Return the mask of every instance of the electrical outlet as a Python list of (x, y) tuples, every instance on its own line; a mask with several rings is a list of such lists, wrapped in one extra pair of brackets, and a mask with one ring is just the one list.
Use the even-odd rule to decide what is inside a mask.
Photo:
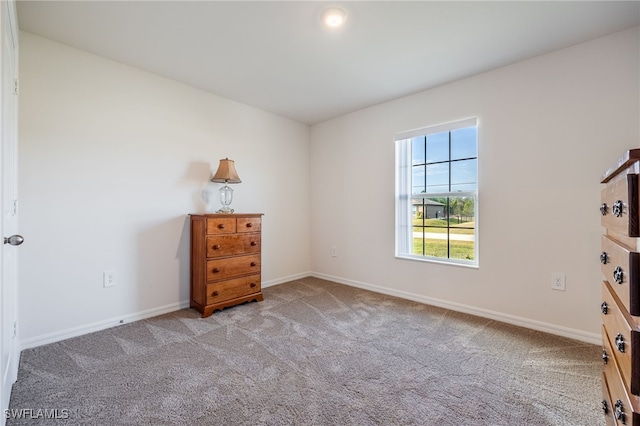
[(337, 257), (338, 255), (337, 251), (337, 247), (336, 246), (332, 246), (331, 249), (331, 256), (333, 257)]
[(103, 287), (112, 287), (116, 285), (116, 275), (115, 271), (106, 271), (104, 272), (103, 273)]
[(565, 274), (561, 273), (554, 272), (552, 275), (551, 288), (555, 290), (561, 291), (565, 291), (566, 279)]

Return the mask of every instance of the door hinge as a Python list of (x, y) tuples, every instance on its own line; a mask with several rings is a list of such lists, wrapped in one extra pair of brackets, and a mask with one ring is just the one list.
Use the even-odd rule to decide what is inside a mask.
[(14, 94), (17, 95), (19, 94), (19, 81), (20, 80), (16, 79), (14, 81)]
[(13, 215), (15, 216), (17, 215), (18, 205), (18, 200), (16, 199), (17, 200), (13, 200)]

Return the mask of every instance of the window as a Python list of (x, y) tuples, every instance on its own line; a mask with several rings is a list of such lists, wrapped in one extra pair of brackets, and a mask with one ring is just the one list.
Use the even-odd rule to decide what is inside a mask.
[(477, 215), (478, 198), (477, 181), (478, 156), (477, 151), (477, 118), (401, 133), (396, 138), (396, 257), (437, 261), (478, 266)]

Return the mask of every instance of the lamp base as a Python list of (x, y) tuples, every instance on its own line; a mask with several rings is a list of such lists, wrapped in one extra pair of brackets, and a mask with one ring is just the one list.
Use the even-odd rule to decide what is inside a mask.
[(216, 213), (221, 213), (230, 214), (235, 211), (229, 207), (233, 199), (233, 189), (226, 184), (220, 188), (220, 199), (222, 206)]
[(234, 209), (229, 208), (228, 206), (225, 206), (215, 212), (216, 213), (229, 214), (234, 213)]

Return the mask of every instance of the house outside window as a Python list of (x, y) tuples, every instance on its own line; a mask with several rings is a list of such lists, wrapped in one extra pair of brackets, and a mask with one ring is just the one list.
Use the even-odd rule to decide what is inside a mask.
[(396, 257), (474, 266), (478, 266), (478, 195), (477, 172), (478, 166), (477, 119), (473, 118), (402, 133), (396, 136)]

